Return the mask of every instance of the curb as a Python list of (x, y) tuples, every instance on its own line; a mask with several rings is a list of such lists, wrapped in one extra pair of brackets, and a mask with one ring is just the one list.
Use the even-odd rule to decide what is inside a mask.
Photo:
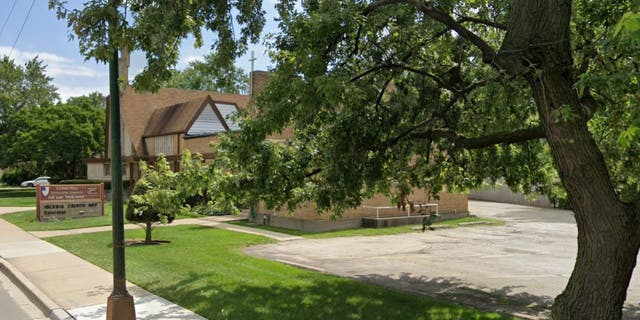
[(289, 265), (295, 267), (311, 271), (323, 273), (328, 273), (326, 270), (321, 268), (315, 267), (308, 265), (295, 262), (287, 260), (279, 259), (275, 259), (274, 261)]
[(68, 312), (60, 307), (38, 288), (16, 268), (7, 261), (0, 257), (0, 272), (4, 273), (46, 316), (53, 320), (76, 320)]

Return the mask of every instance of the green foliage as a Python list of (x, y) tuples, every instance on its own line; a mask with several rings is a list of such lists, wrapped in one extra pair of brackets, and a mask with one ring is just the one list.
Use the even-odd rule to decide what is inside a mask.
[(52, 78), (46, 75), (45, 70), (46, 66), (36, 57), (28, 61), (22, 66), (17, 64), (7, 56), (3, 56), (0, 60), (0, 134), (4, 131), (3, 123), (10, 114), (25, 107), (38, 107), (50, 105), (59, 98), (55, 88), (51, 83)]
[(10, 184), (15, 184), (27, 179), (31, 179), (38, 175), (46, 174), (60, 178), (72, 178), (78, 175), (84, 175), (84, 166), (81, 159), (91, 157), (104, 149), (104, 109), (92, 107), (104, 98), (99, 94), (94, 93), (86, 97), (70, 98), (67, 104), (55, 103), (59, 98), (55, 87), (51, 84), (52, 78), (45, 75), (45, 66), (37, 57), (27, 62), (24, 66), (16, 65), (14, 61), (5, 56), (0, 61), (0, 145), (4, 146), (0, 157), (0, 167), (11, 167), (10, 175), (3, 179), (11, 179)]
[(172, 222), (177, 214), (183, 210), (182, 205), (183, 199), (175, 188), (176, 178), (176, 174), (171, 171), (168, 163), (162, 155), (154, 166), (150, 166), (142, 161), (140, 163), (141, 177), (137, 182), (132, 192), (126, 212), (126, 219), (132, 222), (138, 222), (147, 224), (148, 230), (152, 223), (160, 222), (164, 224)]
[[(482, 53), (449, 31), (440, 23), (422, 17), (413, 6), (385, 6), (365, 17), (362, 13), (368, 4), (356, 1), (316, 1), (303, 4), (302, 11), (294, 12), (294, 7), (280, 6), (280, 33), (272, 35), (271, 49), (276, 65), (270, 84), (258, 99), (259, 116), (245, 123), (239, 137), (222, 141), (218, 156), (228, 157), (229, 171), (234, 173), (247, 193), (273, 208), (283, 205), (292, 208), (311, 200), (322, 210), (337, 212), (359, 205), (362, 200), (380, 191), (396, 199), (412, 187), (426, 188), (434, 194), (442, 190), (461, 191), (480, 185), (487, 178), (494, 181), (503, 176), (510, 187), (526, 192), (538, 191), (548, 182), (558, 180), (544, 141), (536, 140), (509, 145), (499, 144), (482, 148), (465, 148), (456, 137), (479, 137), (530, 128), (538, 124), (537, 110), (527, 91), (527, 84), (519, 79), (504, 79), (502, 74), (483, 63)], [(501, 23), (505, 22), (505, 2), (455, 2), (456, 13), (480, 16)], [(483, 35), (486, 41), (498, 47), (502, 32), (481, 24), (468, 24), (469, 28)], [(295, 137), (284, 143), (263, 143), (265, 138), (286, 128), (293, 128)]]
[(213, 194), (209, 193), (209, 187), (215, 177), (209, 174), (208, 169), (204, 162), (202, 155), (198, 153), (192, 155), (189, 150), (185, 150), (182, 155), (181, 160), (181, 169), (176, 175), (176, 182), (175, 186), (184, 200), (186, 206), (198, 207), (194, 211), (202, 213), (212, 211), (211, 202)]
[(640, 13), (636, 12), (626, 12), (622, 17), (619, 22), (616, 26), (614, 31), (614, 35), (621, 37), (621, 41), (625, 41), (635, 42), (636, 44), (640, 43)]
[(640, 63), (640, 38), (636, 26), (638, 19), (638, 4), (632, 5), (633, 1), (593, 3), (580, 1), (580, 9), (596, 15), (595, 9), (600, 17), (591, 19), (584, 17), (578, 18), (584, 26), (576, 30), (576, 45), (583, 48), (576, 55), (583, 72), (575, 85), (584, 96), (592, 96), (601, 107), (591, 120), (589, 126), (600, 149), (605, 157), (615, 189), (623, 201), (634, 201), (640, 197), (640, 164), (637, 160), (640, 155), (640, 135), (637, 128), (640, 128), (640, 109), (636, 106), (640, 105)]
[(77, 106), (85, 108), (105, 108), (105, 96), (98, 92), (89, 93), (91, 94), (75, 97), (71, 97), (67, 99), (66, 104), (71, 105)]
[(204, 56), (204, 61), (197, 60), (189, 63), (188, 67), (182, 71), (176, 70), (172, 71), (172, 76), (167, 82), (162, 85), (163, 87), (178, 88), (229, 93), (237, 93), (246, 94), (248, 90), (248, 77), (243, 70), (235, 66), (230, 66), (227, 68), (222, 68), (216, 64), (215, 57), (212, 53)]
[(6, 184), (12, 186), (19, 186), (22, 181), (33, 179), (35, 176), (33, 173), (27, 170), (22, 166), (8, 168), (4, 170), (0, 180)]
[(104, 147), (104, 109), (83, 107), (65, 104), (57, 104), (45, 107), (25, 107), (9, 115), (3, 124), (4, 129), (0, 136), (0, 145), (6, 146), (0, 156), (0, 167), (13, 167), (22, 168), (31, 175), (47, 174), (56, 177), (69, 179), (85, 173), (82, 159), (91, 157), (96, 154), (102, 152)]
[(232, 171), (233, 167), (229, 161), (229, 157), (217, 156), (210, 164), (205, 165), (200, 154), (191, 154), (188, 150), (182, 155), (181, 166), (181, 170), (176, 175), (175, 187), (179, 192), (187, 207), (185, 210), (189, 210), (188, 206), (194, 206), (198, 212), (208, 213), (213, 213), (240, 214), (239, 208), (245, 207), (246, 203), (254, 203), (255, 199), (251, 195), (242, 183), (242, 177)]
[(67, 20), (69, 29), (78, 40), (81, 54), (87, 58), (105, 62), (110, 60), (117, 49), (125, 47), (131, 51), (140, 50), (146, 54), (147, 66), (134, 78), (134, 84), (137, 88), (150, 89), (158, 89), (161, 83), (168, 80), (172, 77), (171, 67), (176, 66), (181, 42), (189, 36), (194, 37), (196, 48), (203, 45), (202, 30), (209, 31), (216, 36), (211, 46), (215, 54), (215, 63), (220, 69), (231, 68), (235, 58), (246, 52), (248, 43), (257, 41), (264, 24), (264, 14), (261, 0), (215, 1), (172, 0), (154, 1), (146, 0), (124, 1), (89, 1), (80, 9), (69, 9), (65, 0), (49, 0), (49, 7), (56, 11), (58, 18)]

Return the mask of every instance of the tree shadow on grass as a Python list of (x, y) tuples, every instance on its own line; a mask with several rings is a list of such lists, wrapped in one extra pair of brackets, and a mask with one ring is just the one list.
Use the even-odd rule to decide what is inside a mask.
[(175, 302), (179, 302), (185, 307), (209, 319), (305, 319), (377, 319), (381, 320), (392, 319), (510, 319), (504, 316), (480, 314), (476, 311), (458, 305), (441, 303), (415, 295), (402, 293), (392, 290), (381, 289), (375, 286), (340, 278), (303, 283), (298, 285), (276, 284), (269, 286), (261, 286), (246, 284), (212, 284), (207, 274), (190, 274), (183, 280), (173, 285), (155, 288), (156, 293)]

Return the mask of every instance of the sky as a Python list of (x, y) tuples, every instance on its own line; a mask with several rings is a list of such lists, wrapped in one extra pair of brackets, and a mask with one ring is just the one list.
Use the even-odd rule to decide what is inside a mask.
[[(0, 0), (0, 56), (7, 55), (17, 63), (21, 64), (37, 56), (47, 65), (46, 71), (49, 76), (54, 77), (52, 81), (63, 101), (70, 97), (83, 95), (96, 91), (108, 95), (108, 66), (91, 60), (87, 62), (79, 53), (78, 42), (69, 38), (69, 32), (65, 21), (57, 19), (54, 11), (48, 10), (48, 0), (34, 0), (32, 9), (25, 22), (27, 15), (32, 4), (32, 0)], [(266, 53), (266, 49), (263, 44), (251, 45), (247, 54), (237, 60), (236, 64), (247, 72), (252, 68), (249, 62), (251, 49), (255, 52), (255, 70), (267, 70), (272, 64)], [(201, 57), (210, 51), (210, 38), (205, 35), (205, 42), (202, 48), (194, 48), (192, 40), (188, 39), (182, 42), (179, 69), (184, 68), (191, 61)], [(273, 20), (275, 0), (263, 0), (263, 8), (267, 13), (267, 24), (262, 34), (275, 31), (276, 25)], [(129, 78), (133, 79), (136, 73), (142, 70), (146, 63), (141, 52), (132, 52)], [(79, 6), (85, 1), (77, 0), (69, 0), (70, 5)], [(24, 22), (24, 27), (21, 34), (20, 29)]]

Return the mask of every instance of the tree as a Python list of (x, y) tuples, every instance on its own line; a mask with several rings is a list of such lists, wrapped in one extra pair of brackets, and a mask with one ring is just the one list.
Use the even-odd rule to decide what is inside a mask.
[(0, 143), (3, 147), (3, 151), (0, 155), (0, 167), (15, 167), (27, 170), (31, 175), (48, 174), (58, 178), (69, 179), (74, 178), (83, 167), (82, 159), (91, 157), (104, 150), (104, 109), (91, 107), (82, 107), (65, 104), (58, 104), (53, 106), (43, 107), (25, 107), (10, 114), (3, 123), (4, 129), (0, 136)]
[(92, 58), (101, 62), (108, 62), (115, 50), (125, 47), (130, 51), (141, 50), (146, 54), (147, 65), (134, 79), (134, 86), (138, 89), (156, 90), (173, 76), (171, 69), (178, 63), (178, 53), (182, 40), (191, 35), (195, 40), (195, 47), (203, 46), (202, 29), (212, 32), (216, 35), (211, 46), (214, 53), (217, 70), (231, 70), (235, 58), (246, 52), (248, 43), (257, 41), (264, 24), (264, 13), (261, 8), (262, 0), (240, 0), (231, 2), (222, 0), (210, 1), (197, 0), (159, 1), (144, 0), (128, 1), (115, 0), (86, 2), (82, 9), (69, 9), (65, 0), (49, 0), (50, 9), (55, 10), (59, 19), (67, 20), (69, 28), (77, 37), (80, 48), (80, 53), (88, 59)]
[[(400, 0), (346, 1), (305, 1), (299, 10), (291, 0), (278, 3), (281, 33), (275, 34), (271, 47), (276, 64), (271, 83), (258, 100), (259, 118), (245, 123), (240, 137), (226, 141), (218, 152), (230, 158), (230, 171), (267, 204), (294, 206), (310, 199), (321, 209), (337, 211), (358, 205), (363, 199), (378, 191), (393, 192), (415, 186), (435, 191), (464, 189), (477, 185), (485, 179), (504, 177), (511, 187), (524, 190), (561, 181), (575, 215), (578, 231), (578, 251), (574, 269), (565, 290), (556, 298), (552, 312), (554, 319), (619, 319), (640, 244), (640, 192), (638, 152), (640, 144), (638, 103), (640, 99), (638, 88), (640, 68), (637, 45), (616, 45), (615, 26), (625, 13), (635, 10), (631, 1), (526, 1), (432, 1)], [(297, 136), (287, 144), (262, 143), (269, 134), (290, 126)]]
[(140, 168), (142, 175), (134, 187), (125, 215), (127, 219), (132, 222), (143, 223), (145, 226), (145, 243), (152, 243), (152, 230), (153, 224), (159, 222), (164, 224), (171, 223), (182, 209), (182, 200), (178, 191), (173, 187), (176, 182), (176, 174), (171, 171), (168, 163), (162, 155), (155, 166), (150, 166), (141, 160), (140, 164)]
[[(575, 266), (565, 291), (555, 299), (553, 319), (619, 319), (640, 244), (640, 188), (636, 176), (640, 165), (637, 160), (638, 124), (638, 47), (614, 45), (615, 27), (625, 13), (638, 11), (631, 0), (615, 1), (562, 0), (462, 1), (381, 0), (304, 1), (301, 10), (293, 0), (278, 2), (280, 33), (273, 35), (272, 50), (277, 66), (270, 86), (258, 102), (260, 118), (245, 125), (239, 139), (226, 141), (219, 153), (232, 160), (219, 165), (235, 185), (269, 204), (294, 204), (313, 199), (321, 209), (341, 209), (355, 206), (371, 193), (417, 186), (436, 192), (446, 186), (451, 189), (472, 187), (487, 178), (505, 177), (510, 186), (524, 188), (554, 181), (547, 160), (551, 160), (575, 213), (578, 230), (578, 252)], [(144, 24), (117, 34), (133, 35), (135, 48), (145, 51), (153, 64), (139, 78), (138, 85), (150, 85), (158, 74), (160, 82), (168, 78), (167, 66), (175, 65), (177, 40), (208, 22), (215, 27), (229, 26), (228, 9), (224, 16), (183, 14), (201, 2), (177, 2), (177, 6), (159, 2), (146, 6), (135, 2), (134, 13), (148, 18), (163, 17), (166, 21)], [(115, 13), (95, 4), (90, 12), (63, 12), (80, 37), (81, 51), (87, 56), (107, 60), (114, 47), (105, 47), (106, 32), (105, 17)], [(265, 144), (265, 136), (291, 126), (297, 136), (289, 144)], [(238, 6), (244, 22), (264, 21), (257, 6), (247, 11), (242, 0)], [(250, 31), (258, 30), (262, 25), (248, 23)], [(239, 49), (227, 32), (230, 48)], [(168, 15), (144, 15), (148, 7), (149, 13), (164, 12)], [(160, 37), (159, 41), (142, 41), (146, 37)], [(172, 19), (177, 16), (195, 19)]]
[(204, 56), (204, 61), (197, 61), (190, 62), (188, 67), (183, 70), (173, 70), (171, 78), (163, 85), (164, 87), (211, 91), (225, 93), (246, 93), (248, 89), (248, 85), (249, 79), (242, 69), (235, 66), (230, 66), (227, 68), (220, 68), (216, 61), (216, 55), (209, 54)]
[(17, 64), (7, 56), (3, 56), (0, 60), (0, 133), (2, 129), (1, 124), (6, 116), (25, 107), (39, 107), (53, 104), (59, 97), (56, 91), (57, 89), (51, 83), (52, 78), (47, 76), (45, 72), (46, 67), (41, 60), (36, 57), (28, 61), (22, 66)]
[(67, 99), (66, 104), (71, 105), (77, 106), (85, 108), (99, 108), (105, 109), (105, 96), (100, 93), (96, 91), (88, 94), (89, 95), (84, 95), (75, 97), (71, 97)]

